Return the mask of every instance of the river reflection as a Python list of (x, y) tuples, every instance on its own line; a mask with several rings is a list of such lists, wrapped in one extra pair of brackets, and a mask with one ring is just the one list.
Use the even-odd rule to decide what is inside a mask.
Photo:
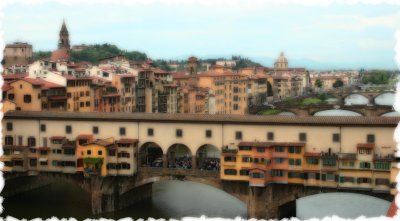
[(296, 201), (296, 213), (298, 218), (303, 220), (307, 219), (316, 218), (321, 219), (326, 216), (331, 216), (335, 215), (344, 218), (354, 219), (360, 216), (373, 217), (385, 216), (390, 204), (390, 202), (377, 198), (365, 195), (350, 193), (324, 193), (301, 198)]
[[(155, 218), (179, 218), (188, 216), (195, 217), (199, 217), (203, 215), (210, 217), (218, 217), (233, 218), (237, 216), (247, 218), (247, 212), (246, 205), (232, 196), (222, 191), (206, 185), (187, 181), (164, 181), (153, 184), (153, 199), (139, 203), (118, 212), (102, 214), (101, 217), (114, 219), (118, 219), (126, 217), (131, 217), (135, 219), (152, 217)], [(20, 219), (25, 218), (30, 219), (38, 217), (45, 218), (49, 218), (53, 216), (60, 218), (74, 217), (80, 220), (87, 218), (100, 218), (91, 215), (90, 196), (77, 187), (66, 184), (59, 183), (55, 183), (47, 187), (34, 190), (17, 196), (6, 198), (3, 204), (4, 210), (2, 217), (9, 215)]]

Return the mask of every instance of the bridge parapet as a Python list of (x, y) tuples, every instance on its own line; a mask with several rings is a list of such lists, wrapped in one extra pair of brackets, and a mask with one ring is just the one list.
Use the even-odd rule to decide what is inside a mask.
[(141, 176), (145, 176), (149, 177), (154, 176), (189, 176), (202, 177), (219, 178), (219, 171), (197, 170), (199, 169), (189, 169), (169, 168), (158, 168), (144, 167), (140, 167), (138, 175)]

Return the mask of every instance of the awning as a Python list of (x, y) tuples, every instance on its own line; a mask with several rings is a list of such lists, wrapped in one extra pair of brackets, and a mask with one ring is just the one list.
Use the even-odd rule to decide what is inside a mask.
[(46, 162), (49, 161), (45, 158), (39, 158), (39, 162)]

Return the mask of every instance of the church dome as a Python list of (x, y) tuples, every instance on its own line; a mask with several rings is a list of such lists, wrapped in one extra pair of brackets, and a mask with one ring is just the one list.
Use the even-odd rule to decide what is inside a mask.
[(63, 48), (57, 50), (52, 52), (50, 60), (53, 61), (65, 60), (69, 60), (70, 57), (67, 49)]
[(274, 65), (275, 67), (275, 69), (287, 69), (288, 67), (288, 61), (286, 57), (285, 57), (283, 52), (282, 51), (280, 55), (277, 59)]
[(282, 51), (276, 62), (279, 63), (287, 63), (288, 61), (286, 57), (285, 57), (283, 52)]

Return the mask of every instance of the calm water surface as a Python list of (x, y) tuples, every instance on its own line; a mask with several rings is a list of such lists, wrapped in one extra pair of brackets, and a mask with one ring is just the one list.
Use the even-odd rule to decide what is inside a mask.
[[(187, 216), (196, 217), (203, 215), (210, 217), (218, 217), (233, 218), (237, 216), (245, 218), (247, 217), (246, 205), (235, 198), (224, 192), (209, 186), (192, 182), (184, 181), (166, 181), (153, 184), (153, 199), (139, 203), (120, 211), (113, 213), (102, 214), (100, 217), (116, 219), (127, 217), (131, 217), (135, 219), (152, 217), (155, 218), (179, 218)], [(31, 219), (36, 217), (47, 218), (54, 216), (61, 218), (75, 217), (79, 220), (87, 218), (100, 218), (91, 215), (90, 200), (90, 196), (86, 193), (77, 187), (66, 184), (58, 183), (52, 185), (12, 197), (7, 198), (3, 203), (4, 211), (2, 217), (10, 215), (20, 219), (25, 218)], [(390, 203), (376, 198), (363, 195), (346, 193), (325, 193), (302, 198), (297, 201), (297, 215), (299, 219), (320, 218), (325, 216), (334, 214), (346, 218), (355, 218), (361, 215), (371, 217), (385, 215)]]

